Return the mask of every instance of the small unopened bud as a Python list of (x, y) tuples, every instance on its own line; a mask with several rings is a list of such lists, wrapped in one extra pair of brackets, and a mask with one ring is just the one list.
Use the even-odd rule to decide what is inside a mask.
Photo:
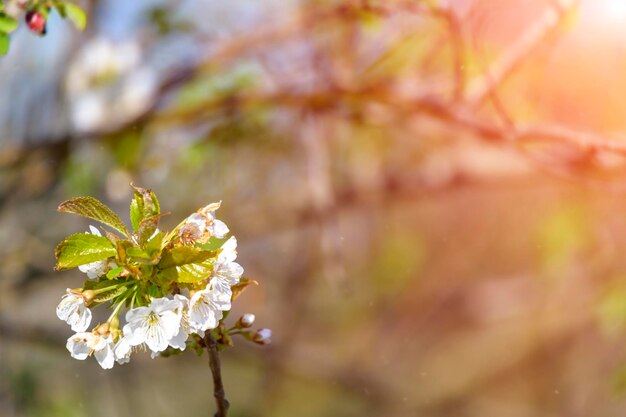
[(258, 330), (254, 333), (252, 337), (252, 341), (258, 344), (262, 345), (266, 345), (271, 343), (271, 339), (272, 333), (271, 329), (265, 328), (263, 328)]
[(25, 20), (30, 30), (35, 33), (41, 36), (46, 34), (46, 20), (44, 16), (40, 13), (36, 11), (31, 10), (26, 13)]
[(237, 322), (236, 325), (237, 328), (250, 328), (253, 324), (255, 320), (255, 315), (250, 313), (245, 313), (247, 314), (242, 315)]
[(93, 300), (93, 299), (95, 296), (95, 292), (92, 290), (87, 290), (82, 292), (82, 296), (85, 302), (88, 303)]

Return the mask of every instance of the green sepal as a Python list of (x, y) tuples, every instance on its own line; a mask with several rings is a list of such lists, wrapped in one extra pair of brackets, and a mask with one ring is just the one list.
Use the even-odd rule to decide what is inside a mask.
[(54, 268), (58, 270), (71, 268), (114, 257), (117, 253), (116, 249), (108, 238), (86, 233), (81, 233), (69, 236), (58, 245), (55, 250), (55, 255), (57, 259), (57, 264)]
[(57, 209), (60, 212), (76, 214), (92, 219), (96, 220), (120, 232), (125, 236), (129, 237), (129, 232), (125, 225), (116, 213), (107, 206), (95, 198), (87, 196), (88, 197), (79, 197), (61, 203)]

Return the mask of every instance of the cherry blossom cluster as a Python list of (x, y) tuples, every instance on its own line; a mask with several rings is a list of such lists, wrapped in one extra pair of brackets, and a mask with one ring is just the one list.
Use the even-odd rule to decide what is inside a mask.
[[(270, 329), (248, 330), (256, 320), (254, 314), (244, 314), (231, 328), (226, 329), (223, 322), (231, 308), (232, 301), (245, 286), (255, 281), (242, 279), (244, 270), (237, 262), (237, 239), (233, 236), (227, 239), (229, 228), (214, 216), (221, 203), (210, 204), (188, 217), (167, 235), (154, 226), (150, 236), (146, 238), (144, 228), (154, 224), (146, 221), (159, 215), (158, 203), (151, 205), (146, 204), (157, 199), (151, 191), (136, 188), (135, 199), (131, 206), (131, 219), (134, 225), (135, 233), (127, 232), (127, 241), (109, 232), (104, 235), (93, 225), (88, 233), (80, 234), (72, 241), (66, 240), (56, 249), (60, 267), (76, 266), (88, 277), (82, 288), (68, 289), (56, 309), (57, 316), (76, 333), (68, 338), (66, 346), (72, 357), (81, 361), (92, 355), (104, 370), (129, 361), (134, 351), (149, 350), (154, 358), (168, 349), (184, 351), (189, 344), (202, 342), (206, 332), (215, 331), (223, 344), (232, 344), (230, 335), (239, 334), (258, 344), (270, 343), (271, 333)], [(110, 220), (110, 213), (102, 209), (99, 215), (93, 215), (94, 207), (102, 203), (84, 198), (77, 203), (75, 199), (61, 205), (59, 210), (79, 214), (102, 221), (125, 234), (123, 227), (116, 219)], [(113, 311), (108, 320), (95, 326), (89, 331), (92, 320), (92, 307), (108, 303)], [(123, 308), (127, 308), (124, 325), (120, 324), (119, 316)], [(93, 259), (92, 252), (102, 252), (97, 261), (85, 262)], [(215, 246), (216, 241), (221, 244), (214, 249), (208, 249), (206, 245)]]

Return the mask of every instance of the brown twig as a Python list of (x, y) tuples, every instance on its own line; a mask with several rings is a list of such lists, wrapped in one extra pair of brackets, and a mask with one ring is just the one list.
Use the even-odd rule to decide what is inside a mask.
[(215, 399), (217, 407), (217, 412), (213, 415), (216, 417), (226, 417), (228, 412), (229, 404), (226, 398), (221, 373), (221, 367), (219, 355), (217, 347), (217, 342), (211, 331), (207, 331), (204, 338), (204, 342), (209, 356), (209, 362), (213, 380), (213, 395)]

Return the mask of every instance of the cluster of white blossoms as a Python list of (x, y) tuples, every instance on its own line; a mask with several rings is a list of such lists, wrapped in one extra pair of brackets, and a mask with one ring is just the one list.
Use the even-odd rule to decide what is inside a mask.
[[(122, 303), (117, 306), (111, 318), (106, 323), (100, 324), (87, 333), (93, 315), (87, 306), (97, 293), (97, 290), (67, 290), (56, 310), (57, 316), (71, 326), (76, 333), (67, 340), (67, 348), (73, 358), (83, 360), (93, 355), (103, 369), (111, 369), (115, 362), (122, 364), (128, 362), (133, 351), (147, 348), (155, 356), (169, 347), (184, 350), (189, 335), (194, 333), (203, 336), (205, 331), (216, 328), (223, 316), (223, 312), (231, 310), (232, 286), (240, 282), (244, 269), (235, 261), (237, 257), (237, 239), (233, 236), (222, 244), (206, 287), (195, 291), (183, 290), (186, 294), (177, 294), (151, 299), (149, 305), (129, 309), (125, 315), (126, 323), (120, 330), (117, 314)], [(187, 238), (193, 237), (197, 241), (206, 235), (222, 238), (229, 232), (228, 226), (214, 217), (214, 209), (220, 206), (218, 202), (204, 213), (196, 213), (189, 217), (181, 228), (179, 236)], [(103, 260), (79, 266), (80, 270), (88, 275), (88, 279), (98, 279), (108, 271), (117, 266), (113, 261)], [(254, 320), (254, 315), (245, 315), (249, 317), (245, 323), (248, 328)], [(91, 234), (101, 236), (100, 232), (94, 227), (90, 226)]]

